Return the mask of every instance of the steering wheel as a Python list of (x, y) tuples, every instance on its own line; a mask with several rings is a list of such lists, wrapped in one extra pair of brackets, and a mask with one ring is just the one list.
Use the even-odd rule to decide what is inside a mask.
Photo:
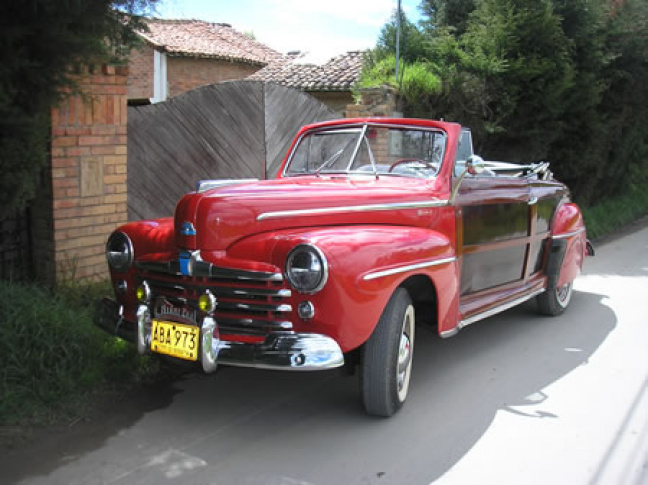
[(436, 172), (437, 171), (437, 167), (426, 161), (416, 158), (404, 158), (398, 160), (394, 163), (391, 166), (388, 171), (388, 173), (391, 173), (394, 169), (397, 166), (404, 163), (410, 163), (414, 162), (419, 163)]

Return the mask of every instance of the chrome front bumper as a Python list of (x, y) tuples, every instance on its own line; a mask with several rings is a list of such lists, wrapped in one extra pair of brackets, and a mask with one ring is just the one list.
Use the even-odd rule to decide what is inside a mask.
[[(217, 323), (212, 317), (206, 317), (202, 321), (199, 359), (205, 372), (210, 373), (217, 369), (218, 364), (269, 369), (306, 371), (323, 370), (341, 367), (344, 363), (343, 353), (336, 341), (325, 335), (308, 333), (276, 332), (268, 334), (264, 342), (256, 344), (220, 340)], [(126, 322), (122, 320), (120, 307), (112, 300), (105, 298), (94, 322), (106, 331), (135, 342), (141, 355), (150, 353), (151, 317), (148, 307), (142, 304), (138, 309), (136, 331), (123, 336), (114, 330), (123, 327)]]

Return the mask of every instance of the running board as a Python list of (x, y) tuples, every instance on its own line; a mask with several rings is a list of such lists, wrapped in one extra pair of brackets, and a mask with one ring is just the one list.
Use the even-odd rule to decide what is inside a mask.
[(440, 333), (441, 338), (448, 338), (457, 334), (460, 330), (469, 325), (507, 310), (523, 303), (531, 299), (544, 292), (544, 288), (534, 291), (498, 306), (474, 315), (460, 321), (458, 325), (454, 329)]

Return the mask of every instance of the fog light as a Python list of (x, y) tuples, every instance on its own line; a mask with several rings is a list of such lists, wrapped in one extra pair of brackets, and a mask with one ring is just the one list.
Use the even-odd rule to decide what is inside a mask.
[(299, 317), (305, 320), (311, 319), (314, 317), (315, 311), (314, 305), (309, 301), (303, 301), (298, 304), (298, 313)]
[(145, 280), (137, 287), (136, 292), (136, 297), (140, 303), (149, 303), (151, 298), (151, 292), (148, 284)]
[(213, 294), (209, 291), (199, 297), (198, 304), (199, 309), (203, 312), (208, 313), (212, 312), (216, 307), (217, 301)]

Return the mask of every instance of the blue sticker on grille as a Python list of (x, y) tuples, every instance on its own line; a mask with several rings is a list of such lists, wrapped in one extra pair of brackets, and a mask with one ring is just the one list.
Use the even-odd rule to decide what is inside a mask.
[(180, 270), (183, 275), (190, 276), (189, 264), (190, 260), (190, 253), (186, 251), (181, 251), (179, 254), (179, 260)]

